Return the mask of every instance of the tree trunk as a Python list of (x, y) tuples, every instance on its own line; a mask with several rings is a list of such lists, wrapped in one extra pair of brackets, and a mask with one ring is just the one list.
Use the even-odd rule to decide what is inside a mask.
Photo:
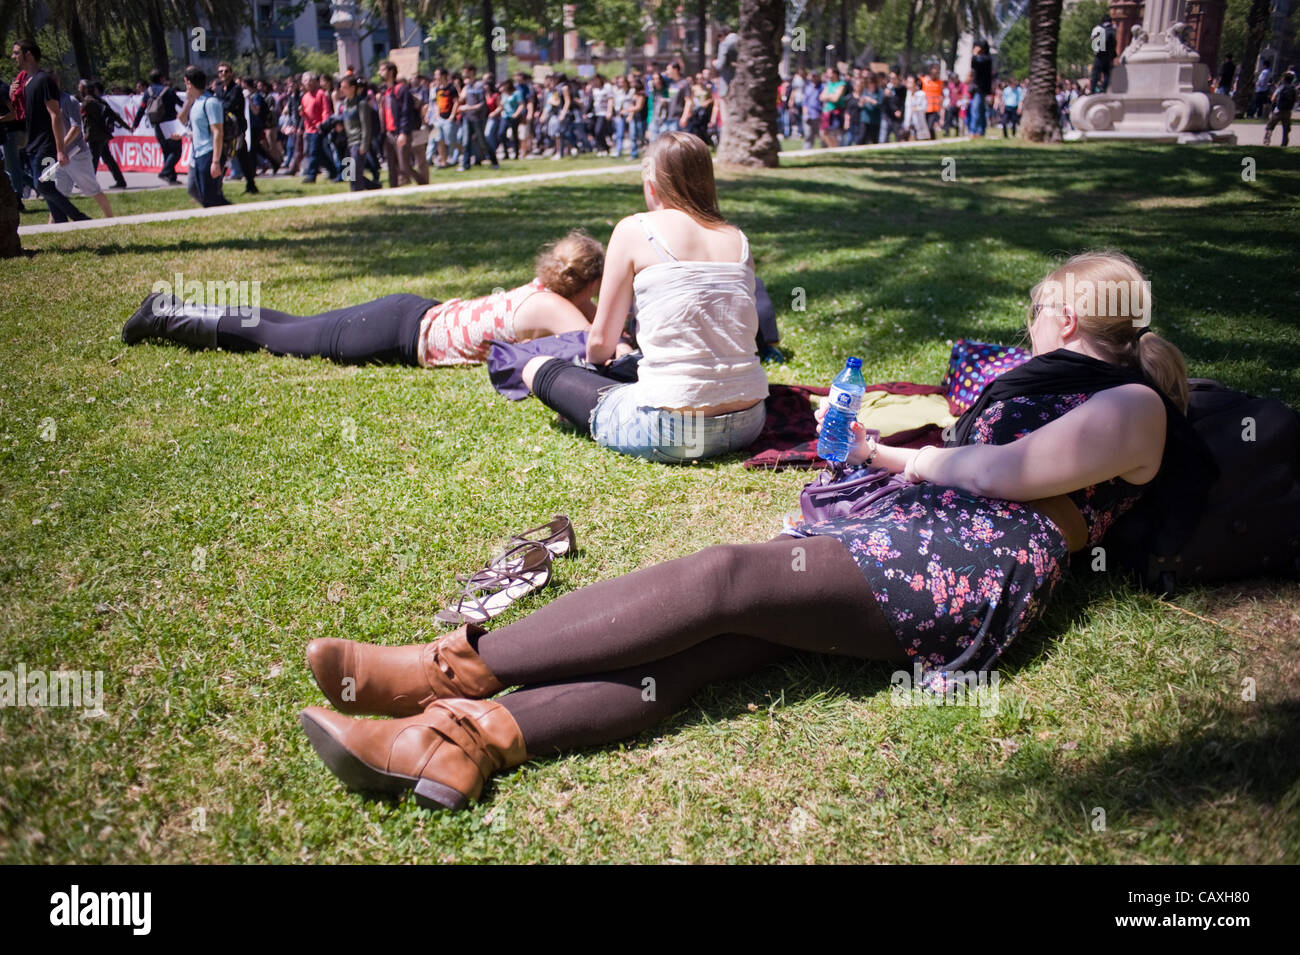
[(1256, 62), (1269, 30), (1270, 0), (1253, 0), (1248, 14), (1245, 51), (1239, 69), (1239, 76), (1234, 101), (1238, 116), (1244, 115), (1254, 94), (1256, 71)]
[(162, 10), (159, 0), (154, 0), (149, 5), (147, 16), (147, 26), (150, 44), (150, 51), (153, 68), (159, 70), (165, 75), (170, 75), (170, 58), (168, 50)]
[(724, 120), (717, 160), (722, 164), (755, 167), (776, 167), (779, 162), (777, 95), (779, 83), (780, 40), (784, 25), (784, 0), (739, 0), (738, 54), (734, 78), (728, 88), (724, 103)]
[(486, 74), (496, 78), (496, 52), (493, 45), (495, 24), (492, 0), (483, 0), (482, 11), (486, 68)]
[(390, 50), (401, 48), (403, 43), (402, 30), (404, 18), (402, 14), (402, 6), (400, 0), (384, 0), (383, 7), (383, 17)]
[(11, 187), (8, 176), (0, 170), (0, 258), (12, 258), (24, 255), (17, 229), (20, 223), (17, 194)]
[(841, 0), (839, 27), (839, 37), (836, 62), (851, 62), (849, 54), (848, 28), (849, 0)]
[(1030, 23), (1030, 46), (1028, 87), (1022, 111), (1022, 127), (1026, 139), (1033, 142), (1050, 143), (1062, 143), (1062, 134), (1056, 99), (1057, 57), (1062, 5), (1062, 0), (1031, 0), (1029, 11)]
[(91, 80), (94, 76), (93, 65), (91, 59), (84, 29), (78, 12), (74, 3), (67, 8), (67, 27), (79, 79)]
[(706, 40), (709, 12), (709, 0), (698, 0), (697, 9), (697, 25), (699, 49), (697, 71), (702, 71), (708, 64), (706, 48)]
[(915, 28), (919, 5), (918, 0), (909, 0), (908, 17), (905, 35), (905, 44), (901, 59), (901, 65), (900, 79), (905, 76), (910, 70), (915, 37)]

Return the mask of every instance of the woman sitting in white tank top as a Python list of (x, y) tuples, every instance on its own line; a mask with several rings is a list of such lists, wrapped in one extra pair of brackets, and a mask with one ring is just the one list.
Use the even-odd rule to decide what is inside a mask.
[(767, 381), (755, 348), (758, 325), (753, 264), (746, 235), (726, 222), (719, 211), (711, 156), (703, 141), (686, 133), (663, 133), (648, 149), (643, 168), (643, 188), (648, 212), (624, 218), (616, 226), (608, 244), (596, 315), (587, 342), (587, 361), (602, 366), (629, 347), (619, 342), (629, 310), (635, 303), (638, 344), (642, 351), (638, 382), (619, 385), (591, 371), (556, 359), (535, 358), (524, 367), (523, 380), (540, 400), (584, 429), (603, 447), (654, 460), (683, 463), (740, 450), (755, 441), (764, 424)]

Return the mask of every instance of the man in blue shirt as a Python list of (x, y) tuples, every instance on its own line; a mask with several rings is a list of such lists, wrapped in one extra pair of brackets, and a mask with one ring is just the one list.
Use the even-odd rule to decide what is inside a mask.
[(223, 150), (224, 142), (224, 112), (222, 101), (206, 90), (207, 76), (198, 66), (190, 66), (185, 70), (186, 99), (179, 115), (179, 121), (188, 124), (192, 143), (188, 188), (189, 194), (205, 208), (229, 204), (223, 193), (222, 185), (224, 174)]
[(1023, 97), (1023, 91), (1018, 79), (1013, 78), (1003, 90), (1002, 95), (1003, 114), (1002, 121), (1002, 130), (1004, 139), (1008, 137), (1008, 127), (1010, 127), (1010, 135), (1017, 135), (1020, 115), (1019, 111)]

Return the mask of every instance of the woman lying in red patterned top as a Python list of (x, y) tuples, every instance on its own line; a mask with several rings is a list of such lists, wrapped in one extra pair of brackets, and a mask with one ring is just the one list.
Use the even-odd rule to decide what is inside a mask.
[(195, 347), (247, 351), (263, 348), (277, 355), (320, 356), (345, 364), (390, 363), (427, 367), (482, 362), (493, 340), (515, 342), (590, 328), (604, 263), (604, 247), (579, 229), (544, 249), (537, 259), (535, 279), (522, 286), (470, 300), (454, 299), (443, 303), (412, 294), (394, 294), (363, 304), (311, 316), (297, 316), (262, 308), (260, 304), (217, 306), (181, 301), (171, 288), (152, 292), (123, 327), (122, 340), (130, 345), (148, 338), (160, 338)]

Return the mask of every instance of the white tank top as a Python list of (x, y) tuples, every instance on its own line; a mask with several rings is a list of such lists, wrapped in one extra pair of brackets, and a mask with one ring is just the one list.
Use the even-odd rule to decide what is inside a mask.
[(754, 276), (747, 237), (743, 235), (739, 262), (678, 261), (644, 215), (635, 216), (662, 261), (642, 269), (634, 278), (638, 343), (643, 353), (634, 390), (637, 405), (661, 408), (707, 407), (740, 402), (756, 403), (768, 396), (768, 381), (755, 350), (758, 327)]

